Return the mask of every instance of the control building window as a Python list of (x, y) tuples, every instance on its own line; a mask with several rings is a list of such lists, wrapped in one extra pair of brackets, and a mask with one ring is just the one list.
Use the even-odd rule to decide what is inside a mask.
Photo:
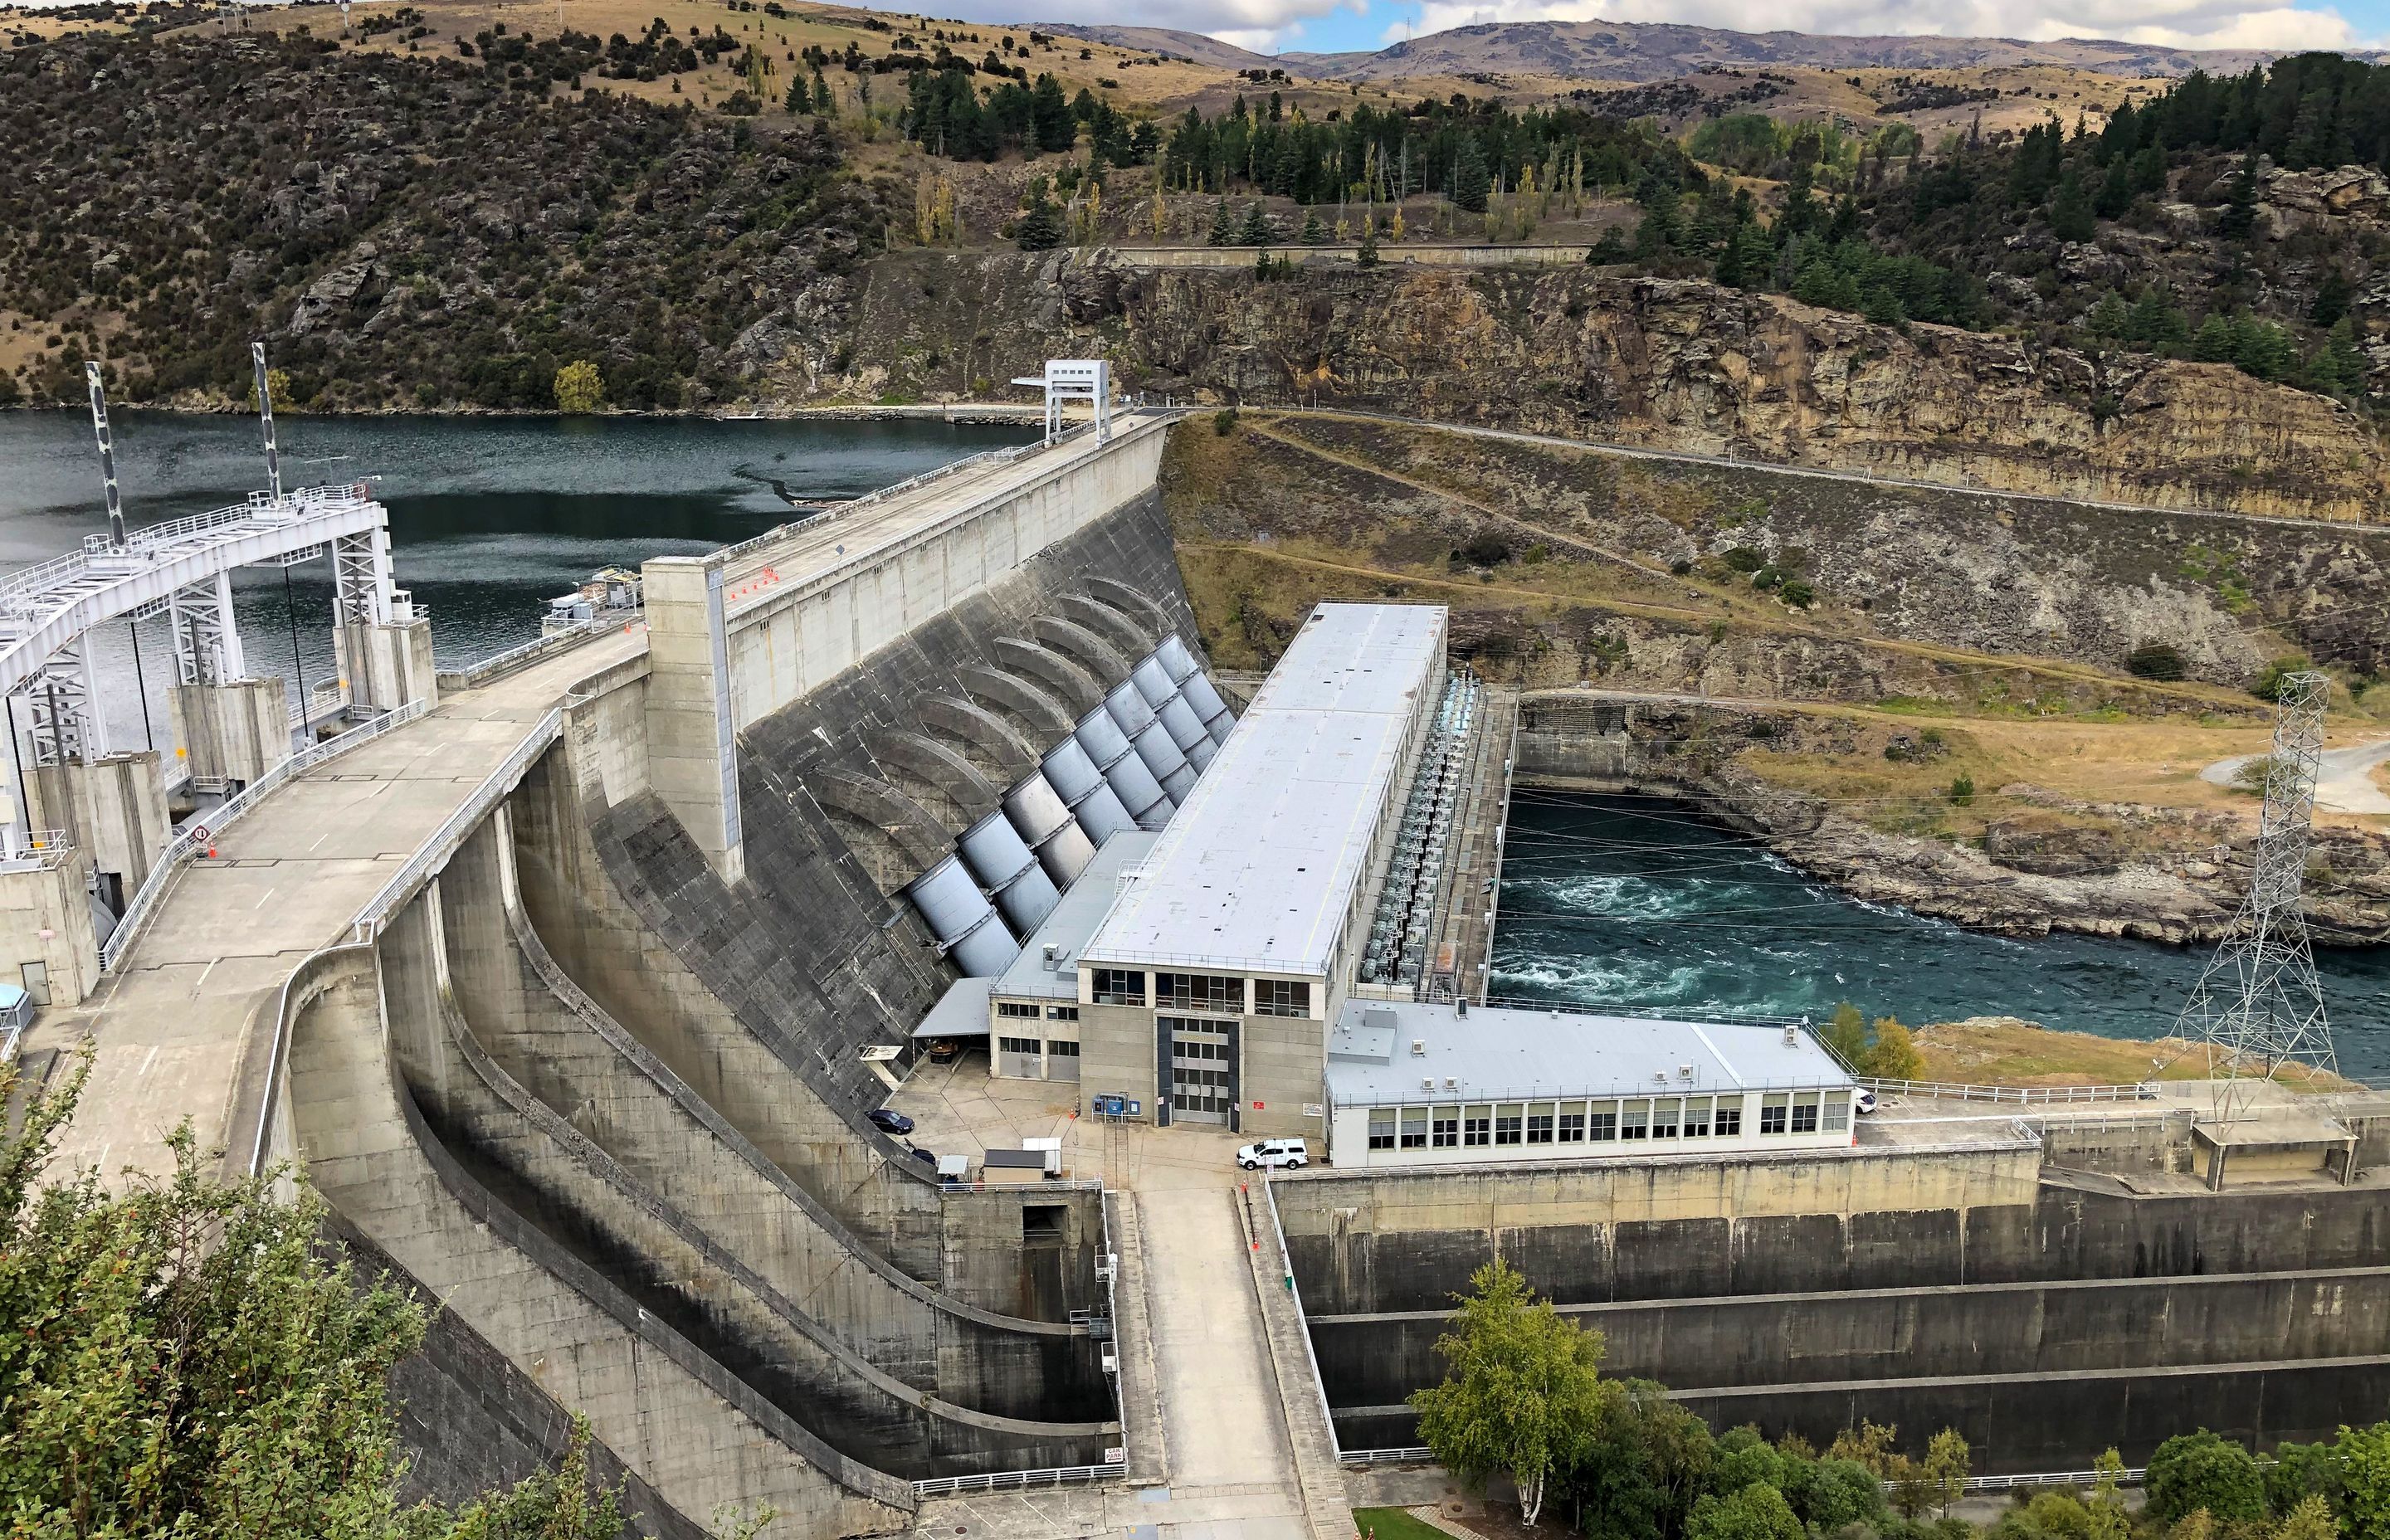
[(1589, 1124), (1591, 1140), (1598, 1142), (1611, 1142), (1617, 1140), (1619, 1130), (1617, 1102), (1594, 1103)]
[(1115, 1006), (1142, 1006), (1146, 1003), (1145, 976), (1142, 971), (1098, 968), (1092, 970), (1092, 994), (1095, 1004)]
[(1310, 1016), (1309, 984), (1304, 982), (1261, 979), (1253, 981), (1254, 996), (1253, 1013), (1259, 1015), (1299, 1018)]
[(1464, 1144), (1469, 1147), (1483, 1147), (1491, 1144), (1491, 1108), (1480, 1105), (1464, 1109)]
[(1197, 1009), (1233, 1015), (1243, 1014), (1245, 981), (1240, 977), (1228, 977), (1202, 974), (1162, 972), (1155, 974), (1155, 1003), (1159, 1008)]
[(1454, 1107), (1438, 1107), (1431, 1110), (1432, 1147), (1439, 1149), (1457, 1148), (1459, 1142), (1459, 1110)]
[(1789, 1097), (1782, 1094), (1763, 1097), (1758, 1131), (1763, 1136), (1784, 1134), (1787, 1130)]
[(1047, 1007), (1046, 1014), (1047, 1020), (1058, 1021), (1075, 1022), (1080, 1020), (1080, 1011), (1077, 1006), (1055, 1006)]
[(1791, 1110), (1791, 1132), (1797, 1135), (1816, 1134), (1818, 1128), (1819, 1097), (1818, 1093), (1802, 1093), (1794, 1096)]
[(1741, 1135), (1742, 1121), (1742, 1102), (1738, 1098), (1721, 1098), (1716, 1107), (1714, 1119), (1714, 1135), (1719, 1137), (1737, 1137)]
[(1624, 1140), (1644, 1140), (1649, 1135), (1651, 1104), (1643, 1099), (1625, 1102), (1620, 1128), (1620, 1137)]
[(998, 1039), (999, 1053), (1034, 1057), (1041, 1052), (1041, 1040), (1034, 1038), (1022, 1038), (1001, 1035)]
[(1560, 1142), (1582, 1142), (1586, 1137), (1587, 1123), (1584, 1103), (1570, 1103), (1564, 1107), (1559, 1117), (1558, 1137)]
[(1370, 1150), (1391, 1149), (1395, 1147), (1396, 1114), (1394, 1109), (1371, 1109), (1368, 1113), (1367, 1145)]
[(1651, 1137), (1656, 1139), (1675, 1139), (1677, 1136), (1679, 1102), (1677, 1098), (1670, 1097), (1654, 1100)]
[(1831, 1133), (1840, 1133), (1848, 1131), (1850, 1098), (1846, 1093), (1833, 1093), (1827, 1096), (1823, 1103), (1823, 1130)]
[(1034, 1004), (1006, 1001), (997, 1003), (996, 1011), (998, 1017), (1004, 1019), (1039, 1019), (1042, 1014), (1041, 1007)]
[(1047, 1051), (1049, 1056), (1056, 1056), (1074, 1058), (1080, 1057), (1081, 1047), (1079, 1042), (1073, 1040), (1047, 1040)]
[(1495, 1121), (1495, 1143), (1498, 1145), (1517, 1145), (1522, 1142), (1523, 1109), (1517, 1103), (1497, 1107)]
[(1554, 1110), (1552, 1104), (1533, 1104), (1528, 1110), (1526, 1123), (1526, 1142), (1530, 1144), (1548, 1144), (1554, 1142)]
[(1406, 1108), (1401, 1110), (1399, 1149), (1412, 1149), (1427, 1148), (1428, 1139), (1428, 1110), (1422, 1108)]
[(1685, 1100), (1681, 1133), (1682, 1136), (1689, 1139), (1709, 1137), (1712, 1102), (1710, 1097), (1689, 1097)]

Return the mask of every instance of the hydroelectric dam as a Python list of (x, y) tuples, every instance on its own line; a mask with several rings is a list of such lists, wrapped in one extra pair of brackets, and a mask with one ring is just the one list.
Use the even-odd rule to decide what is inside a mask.
[[(1965, 1431), (1986, 1476), (2079, 1469), (2203, 1423), (2265, 1445), (2371, 1418), (2387, 1377), (2390, 1100), (2351, 1093), (2219, 1126), (2192, 1093), (1982, 1101), (1970, 1086), (1869, 1091), (1799, 1023), (1636, 1020), (1489, 1002), (1485, 969), (1510, 785), (1635, 779), (1617, 701), (1521, 697), (1452, 666), (1441, 605), (1321, 604), (1266, 679), (1219, 680), (1205, 661), (1155, 483), (1176, 413), (1127, 410), (1032, 446), (982, 455), (713, 554), (648, 560), (627, 603), (466, 670), (433, 667), (430, 615), (397, 586), (370, 488), (271, 494), (0, 580), (0, 675), (13, 694), (15, 815), (0, 854), (0, 938), (46, 982), (43, 1071), (87, 1036), (93, 1062), (63, 1162), (160, 1173), (181, 1123), (235, 1175), (302, 1168), (366, 1274), (387, 1270), (441, 1308), (393, 1383), (417, 1488), (451, 1500), (553, 1462), (581, 1415), (634, 1525), (673, 1540), (769, 1510), (768, 1537), (940, 1534), (1346, 1540), (1355, 1503), (1434, 1500), (1405, 1396), (1442, 1372), (1432, 1345), (1452, 1292), (1496, 1256), (1611, 1341), (1610, 1372), (1655, 1378), (1703, 1416), (1826, 1442), (1858, 1419)], [(234, 566), (331, 559), (341, 683), (305, 703), (246, 674), (221, 577)], [(105, 621), (171, 612), (189, 663), (173, 702), (188, 766), (106, 742), (75, 637)]]

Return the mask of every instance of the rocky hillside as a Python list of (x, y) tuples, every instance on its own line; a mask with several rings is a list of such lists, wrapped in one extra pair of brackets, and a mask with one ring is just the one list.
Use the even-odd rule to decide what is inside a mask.
[(249, 340), (263, 335), (289, 378), (289, 405), (322, 409), (552, 406), (555, 372), (576, 358), (598, 362), (612, 402), (634, 407), (697, 407), (741, 390), (740, 334), (783, 296), (838, 274), (879, 246), (885, 219), (879, 197), (844, 173), (837, 143), (815, 122), (759, 132), (744, 121), (601, 94), (549, 96), (546, 76), (598, 58), (596, 38), (511, 39), (463, 59), (357, 54), (301, 36), (210, 39), (85, 38), (0, 57), (0, 138), (10, 146), (11, 173), (0, 182), (0, 402), (80, 400), (83, 358), (106, 359), (119, 394), (137, 400), (228, 404), (247, 393)]
[(2000, 336), (1920, 325), (1899, 327), (1702, 281), (1625, 277), (1578, 268), (1469, 272), (1429, 267), (1327, 268), (1264, 283), (1244, 270), (1137, 270), (1102, 251), (1012, 255), (901, 251), (821, 286), (803, 302), (804, 319), (775, 333), (771, 379), (786, 398), (934, 396), (1007, 376), (1012, 360), (1102, 346), (1133, 388), (1226, 402), (1340, 405), (1482, 425), (2065, 496), (2358, 520), (2382, 519), (2390, 461), (2362, 417), (2325, 397), (2256, 380), (2229, 366), (2042, 348)]

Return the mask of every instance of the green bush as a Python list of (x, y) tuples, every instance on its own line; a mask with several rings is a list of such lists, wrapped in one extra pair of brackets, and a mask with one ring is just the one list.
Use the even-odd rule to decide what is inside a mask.
[(1976, 796), (1976, 787), (1971, 776), (1961, 772), (1951, 782), (1948, 791), (1948, 799), (1953, 804), (1963, 807), (1972, 805)]
[(2165, 682), (2179, 681), (2187, 676), (2188, 664), (2184, 655), (2178, 648), (2164, 643), (2149, 643), (2136, 648), (2127, 656), (2126, 664), (2127, 672), (2138, 677)]
[(1751, 546), (1737, 546), (1725, 553), (1722, 558), (1728, 569), (1741, 573), (1755, 573), (1767, 565), (1767, 558), (1764, 553)]
[(2204, 1429), (2167, 1439), (2151, 1457), (2145, 1481), (2148, 1515), (2169, 1524), (2203, 1508), (2217, 1521), (2228, 1523), (2257, 1521), (2266, 1516), (2266, 1493), (2262, 1470), (2246, 1448)]
[(1232, 435), (1238, 427), (1239, 416), (1237, 408), (1230, 406), (1217, 411), (1213, 417), (1213, 427), (1216, 435), (1225, 438)]
[(2299, 654), (2292, 654), (2268, 661), (2250, 686), (2251, 694), (2268, 701), (2279, 701), (2286, 677), (2292, 674), (2307, 670), (2312, 667), (2308, 659)]

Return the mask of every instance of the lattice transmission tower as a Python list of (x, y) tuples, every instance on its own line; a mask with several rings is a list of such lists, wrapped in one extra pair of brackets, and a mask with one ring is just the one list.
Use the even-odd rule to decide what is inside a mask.
[(2264, 806), (2249, 886), (2234, 924), (2200, 977), (2177, 1023), (2177, 1035), (2207, 1053), (2212, 1076), (2267, 1075), (2285, 1060), (2336, 1073), (2335, 1057), (2301, 903), (2321, 749), (2329, 680), (2318, 672), (2298, 672), (2283, 676), (2264, 786)]

